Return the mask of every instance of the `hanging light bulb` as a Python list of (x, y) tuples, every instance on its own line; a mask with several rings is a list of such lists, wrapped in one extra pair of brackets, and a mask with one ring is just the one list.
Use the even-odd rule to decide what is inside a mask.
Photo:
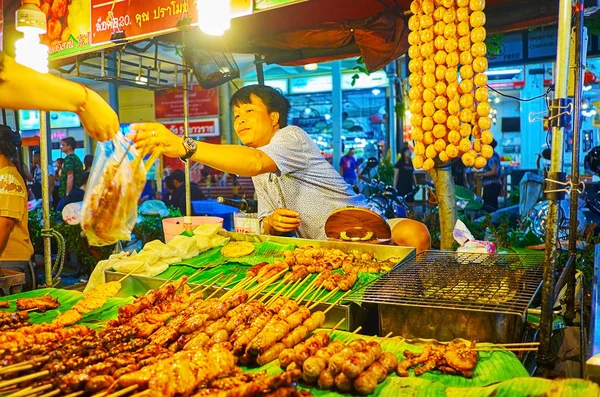
[(230, 2), (229, 0), (197, 0), (198, 20), (198, 26), (204, 33), (215, 36), (222, 36), (226, 30), (230, 28), (231, 13)]
[(48, 73), (48, 46), (40, 43), (39, 35), (46, 33), (46, 17), (39, 7), (39, 1), (35, 0), (23, 0), (22, 5), (16, 12), (16, 30), (24, 34), (24, 37), (15, 42), (16, 60), (20, 64), (29, 67), (42, 73)]

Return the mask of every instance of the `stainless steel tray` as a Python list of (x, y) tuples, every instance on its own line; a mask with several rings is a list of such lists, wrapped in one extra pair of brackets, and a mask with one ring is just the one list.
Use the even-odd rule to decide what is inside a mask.
[[(300, 247), (338, 248), (348, 253), (357, 254), (367, 253), (379, 260), (386, 260), (392, 258), (397, 258), (399, 263), (415, 255), (415, 248), (407, 247), (358, 243), (349, 243), (337, 241), (326, 241), (292, 238), (275, 236), (242, 234), (222, 231), (221, 234), (235, 241), (246, 241), (259, 243), (264, 241), (268, 241), (283, 244), (293, 244)], [(370, 333), (375, 334), (379, 333), (378, 323), (377, 305), (359, 305), (355, 303), (337, 305), (327, 313), (327, 320), (323, 327), (332, 327), (343, 318), (347, 320), (337, 329), (344, 330), (353, 330), (359, 326), (363, 327), (362, 333)], [(166, 281), (161, 278), (132, 275), (123, 280), (122, 287), (117, 296), (122, 297), (144, 295), (148, 290), (157, 288)], [(118, 272), (105, 271), (105, 281), (117, 281), (126, 274)], [(323, 303), (316, 308), (323, 311), (330, 306)], [(211, 288), (207, 290), (210, 295), (216, 288)], [(227, 289), (223, 289), (218, 295), (225, 293)]]
[(358, 253), (365, 253), (373, 255), (377, 260), (386, 260), (390, 258), (398, 258), (399, 263), (408, 259), (415, 255), (415, 248), (391, 245), (372, 244), (345, 242), (334, 240), (315, 240), (264, 235), (255, 235), (221, 231), (221, 235), (229, 237), (233, 240), (238, 241), (246, 241), (260, 243), (260, 242), (269, 241), (282, 244), (293, 244), (299, 247), (305, 247), (310, 246), (318, 248), (337, 248), (347, 253), (357, 254)]

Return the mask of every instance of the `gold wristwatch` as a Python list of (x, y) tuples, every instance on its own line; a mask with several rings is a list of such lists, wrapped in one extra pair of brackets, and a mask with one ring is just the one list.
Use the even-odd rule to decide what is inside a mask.
[(195, 153), (197, 149), (197, 145), (196, 141), (192, 138), (188, 137), (184, 137), (182, 143), (186, 152), (184, 156), (180, 157), (181, 161), (186, 161), (192, 157)]

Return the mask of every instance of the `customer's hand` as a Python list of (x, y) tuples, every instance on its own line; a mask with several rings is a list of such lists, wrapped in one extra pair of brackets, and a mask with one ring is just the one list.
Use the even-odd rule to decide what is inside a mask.
[(105, 141), (111, 139), (119, 130), (120, 126), (117, 114), (114, 111), (102, 97), (92, 90), (88, 90), (88, 97), (87, 102), (83, 110), (77, 113), (84, 128), (91, 137), (100, 141)]
[(285, 233), (290, 232), (294, 230), (300, 226), (301, 221), (299, 213), (295, 211), (283, 208), (274, 211), (270, 218), (270, 224), (272, 228), (278, 232)]
[(183, 145), (183, 139), (173, 133), (160, 123), (148, 122), (150, 123), (135, 123), (130, 125), (130, 133), (126, 136), (133, 141), (137, 149), (144, 153), (149, 153), (160, 147), (163, 154), (169, 157), (181, 157), (185, 155), (186, 151)]

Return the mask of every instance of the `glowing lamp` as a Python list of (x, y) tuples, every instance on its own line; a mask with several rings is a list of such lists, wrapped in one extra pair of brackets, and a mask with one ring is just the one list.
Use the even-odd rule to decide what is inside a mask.
[(46, 33), (46, 17), (39, 7), (39, 2), (36, 0), (23, 0), (22, 6), (16, 12), (16, 30), (24, 34), (24, 37), (15, 42), (16, 56), (16, 60), (18, 63), (43, 73), (48, 73), (48, 46), (41, 44), (38, 35)]
[(222, 36), (226, 30), (230, 28), (231, 15), (230, 4), (230, 0), (197, 0), (198, 20), (198, 26), (205, 34), (216, 36)]

